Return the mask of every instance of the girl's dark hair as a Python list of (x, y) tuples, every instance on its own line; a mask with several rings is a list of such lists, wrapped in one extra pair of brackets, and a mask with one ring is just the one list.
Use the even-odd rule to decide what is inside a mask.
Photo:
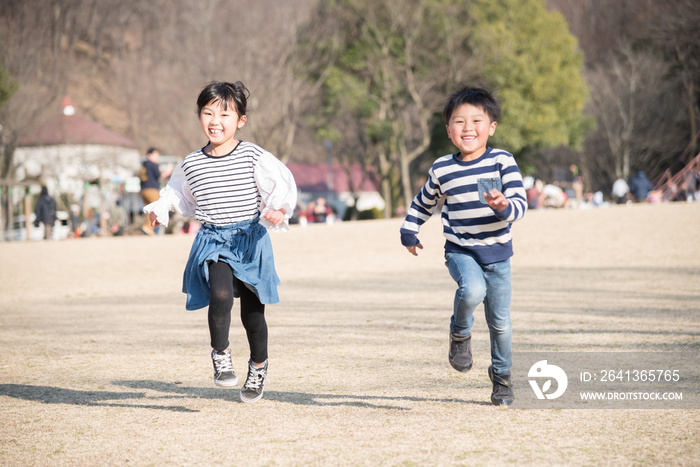
[(211, 103), (220, 102), (223, 109), (228, 110), (230, 105), (235, 110), (239, 117), (246, 115), (247, 105), (247, 101), (250, 94), (248, 90), (240, 80), (234, 83), (215, 81), (208, 84), (200, 93), (197, 100), (197, 114), (201, 114), (202, 108)]
[(491, 121), (495, 122), (500, 118), (501, 112), (501, 106), (493, 93), (485, 89), (476, 87), (465, 86), (453, 94), (448, 98), (443, 111), (443, 117), (448, 124), (452, 114), (458, 107), (465, 104), (469, 104), (482, 109), (487, 113)]

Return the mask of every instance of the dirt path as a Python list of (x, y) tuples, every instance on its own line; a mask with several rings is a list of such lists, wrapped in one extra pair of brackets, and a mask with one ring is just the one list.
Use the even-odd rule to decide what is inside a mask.
[[(477, 315), (473, 341), (476, 364), (470, 373), (458, 374), (447, 364), (447, 331), (454, 287), (443, 263), (440, 227), (437, 217), (426, 224), (420, 237), (426, 248), (414, 259), (398, 243), (399, 219), (291, 229), (290, 233), (273, 235), (282, 302), (269, 308), (271, 385), (260, 403), (240, 404), (237, 391), (220, 389), (212, 385), (205, 311), (186, 312), (179, 284), (192, 238), (176, 236), (97, 239), (34, 243), (0, 243), (0, 465), (232, 465), (291, 464), (318, 465), (573, 464), (658, 464), (697, 465), (700, 422), (697, 410), (503, 410), (490, 405), (488, 333), (482, 315)], [(514, 351), (699, 351), (700, 324), (700, 204), (621, 207), (584, 211), (564, 210), (531, 212), (514, 227), (513, 290)], [(247, 347), (242, 327), (235, 320), (231, 337), (235, 370), (244, 375)]]

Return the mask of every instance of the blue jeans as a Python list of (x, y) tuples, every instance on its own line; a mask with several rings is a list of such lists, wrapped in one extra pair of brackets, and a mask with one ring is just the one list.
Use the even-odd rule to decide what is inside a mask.
[(473, 258), (466, 254), (445, 252), (446, 264), (452, 278), (458, 283), (458, 288), (455, 294), (453, 314), (451, 318), (451, 331), (464, 336), (470, 336), (474, 320), (474, 311), (480, 303), (484, 302), (485, 317), (489, 330), (491, 349), (491, 357), (494, 373), (501, 375), (509, 373), (511, 365), (511, 352), (512, 326), (510, 316), (511, 288), (510, 259), (490, 264), (480, 264)]

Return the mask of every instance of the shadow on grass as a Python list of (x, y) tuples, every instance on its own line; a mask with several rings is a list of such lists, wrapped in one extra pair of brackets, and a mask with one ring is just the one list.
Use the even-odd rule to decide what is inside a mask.
[[(419, 402), (452, 403), (483, 405), (492, 405), (488, 402), (464, 400), (453, 398), (439, 398), (404, 396), (384, 396), (333, 394), (324, 394), (293, 392), (275, 391), (267, 390), (264, 394), (264, 399), (285, 403), (289, 403), (297, 405), (320, 406), (346, 406), (394, 410), (410, 410), (410, 408), (397, 405), (391, 405), (387, 402), (401, 403), (406, 402)], [(136, 389), (149, 389), (188, 397), (210, 399), (221, 399), (235, 402), (239, 402), (239, 391), (235, 389), (184, 387), (176, 383), (168, 383), (145, 380), (137, 381), (115, 381), (114, 384)]]
[(452, 398), (434, 398), (403, 396), (360, 396), (336, 394), (312, 394), (291, 392), (266, 391), (265, 397), (272, 400), (302, 405), (333, 406), (351, 406), (386, 409), (403, 410), (410, 410), (410, 408), (390, 405), (381, 405), (381, 401), (453, 403), (481, 405), (492, 405), (488, 402), (458, 399)]
[(46, 386), (40, 386), (16, 384), (0, 384), (0, 396), (7, 396), (28, 401), (50, 404), (64, 404), (89, 407), (107, 407), (140, 408), (181, 412), (199, 412), (182, 406), (173, 406), (153, 404), (142, 404), (135, 402), (114, 402), (118, 401), (137, 400), (150, 401), (157, 398), (151, 397), (142, 392), (121, 392), (77, 390)]
[[(15, 384), (0, 384), (0, 396), (7, 396), (18, 399), (47, 404), (64, 404), (88, 407), (136, 408), (182, 412), (200, 412), (180, 405), (164, 405), (153, 402), (165, 399), (198, 399), (219, 400), (240, 403), (239, 391), (235, 389), (184, 387), (177, 383), (169, 383), (147, 380), (129, 381), (116, 381), (112, 384), (132, 389), (138, 389), (161, 392), (166, 395), (151, 395), (144, 392), (127, 392), (78, 390), (55, 387)], [(456, 403), (460, 404), (491, 405), (484, 401), (472, 401), (453, 398), (439, 398), (404, 396), (380, 396), (333, 394), (323, 394), (277, 391), (266, 391), (264, 396), (265, 400), (308, 406), (341, 406), (406, 411), (411, 409), (400, 404), (410, 402)]]

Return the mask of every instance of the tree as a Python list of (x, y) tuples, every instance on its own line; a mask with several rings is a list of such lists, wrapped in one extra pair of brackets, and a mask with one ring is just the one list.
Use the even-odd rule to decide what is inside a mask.
[[(543, 0), (472, 0), (466, 9), (462, 2), (443, 0), (408, 0), (381, 3), (358, 0), (329, 0), (321, 3), (315, 24), (334, 22), (334, 29), (314, 42), (324, 48), (333, 48), (338, 51), (322, 85), (322, 105), (317, 127), (320, 135), (335, 142), (341, 152), (353, 154), (366, 149), (363, 162), (374, 166), (383, 179), (382, 191), (388, 205), (396, 205), (394, 198), (397, 192), (403, 193), (403, 203), (408, 205), (413, 195), (409, 170), (410, 164), (429, 149), (434, 132), (443, 133), (439, 117), (445, 97), (461, 81), (480, 82), (499, 89), (505, 110), (495, 142), (513, 152), (532, 153), (538, 148), (560, 145), (579, 146), (589, 122), (582, 114), (588, 91), (581, 77), (582, 56), (561, 14), (546, 11)], [(311, 65), (310, 73), (317, 78), (320, 74)], [(327, 63), (315, 67), (327, 70)]]
[(700, 27), (700, 4), (693, 0), (672, 0), (667, 5), (666, 14), (659, 16), (658, 24), (654, 29), (654, 41), (665, 53), (672, 67), (672, 74), (680, 78), (682, 85), (682, 95), (679, 103), (685, 108), (688, 145), (686, 149), (688, 160), (698, 153), (700, 146), (698, 139), (700, 135)]
[(322, 106), (315, 121), (319, 137), (333, 141), (339, 157), (356, 157), (365, 167), (372, 165), (382, 178), (382, 193), (386, 202), (385, 216), (389, 217), (397, 203), (396, 193), (402, 193), (403, 204), (409, 205), (413, 194), (409, 169), (411, 162), (425, 152), (431, 141), (431, 120), (438, 114), (447, 84), (465, 73), (456, 65), (461, 54), (461, 39), (465, 33), (455, 25), (461, 15), (456, 2), (432, 0), (404, 0), (380, 3), (364, 0), (328, 0), (321, 3), (312, 24), (333, 24), (335, 28), (307, 29), (300, 41), (325, 50), (333, 50), (332, 62), (317, 62), (308, 67), (308, 73), (314, 79), (322, 78)]
[(103, 2), (99, 0), (54, 0), (48, 8), (43, 0), (7, 0), (0, 3), (0, 60), (21, 86), (0, 115), (0, 119), (15, 140), (58, 110), (57, 103), (67, 94), (71, 95), (79, 112), (105, 126), (138, 142), (142, 148), (157, 146), (167, 154), (184, 155), (204, 143), (194, 112), (196, 95), (209, 80), (241, 80), (251, 89), (250, 118), (241, 137), (255, 141), (284, 158), (289, 157), (300, 121), (287, 119), (289, 100), (303, 98), (304, 93), (288, 92), (299, 79), (291, 74), (285, 64), (299, 24), (306, 18), (315, 0), (258, 0), (252, 3), (242, 0), (168, 0)]
[(586, 56), (585, 78), (591, 90), (589, 113), (597, 122), (597, 130), (589, 133), (585, 140), (585, 156), (581, 156), (582, 169), (590, 174), (591, 185), (602, 189), (609, 188), (614, 180), (634, 170), (645, 170), (653, 180), (671, 166), (685, 164), (682, 153), (689, 157), (696, 154), (700, 115), (700, 48), (700, 4), (692, 0), (669, 0), (662, 2), (651, 0), (549, 0), (550, 5), (563, 13), (577, 36)]
[[(12, 78), (6, 69), (0, 64), (0, 109), (5, 105), (16, 91), (18, 87), (17, 83)], [(0, 123), (0, 161), (3, 161), (0, 165), (0, 179), (6, 178), (9, 171), (9, 165), (10, 158), (6, 151), (5, 133), (4, 128)]]
[(115, 15), (108, 14), (100, 15), (98, 9), (101, 2), (94, 0), (67, 0), (52, 2), (49, 8), (40, 0), (9, 0), (0, 6), (0, 29), (4, 32), (0, 37), (0, 57), (12, 77), (20, 84), (12, 98), (0, 111), (0, 121), (4, 125), (5, 150), (2, 177), (12, 177), (15, 169), (13, 159), (14, 148), (18, 140), (36, 127), (37, 123), (58, 112), (58, 103), (66, 94), (72, 82), (95, 76), (94, 70), (104, 66), (104, 58), (100, 51), (105, 49), (110, 41), (104, 37), (110, 32), (116, 36), (113, 30)]
[(532, 158), (538, 149), (560, 146), (580, 147), (586, 132), (592, 124), (583, 112), (588, 96), (588, 88), (582, 77), (583, 56), (577, 47), (577, 43), (562, 15), (554, 11), (546, 11), (544, 0), (473, 0), (470, 4), (470, 45), (476, 62), (480, 64), (480, 74), (489, 86), (498, 90), (505, 109), (492, 143), (523, 157), (521, 163), (528, 163), (528, 157)]
[(0, 65), (0, 107), (4, 106), (9, 100), (16, 91), (18, 86), (16, 82), (13, 80), (4, 66)]
[[(611, 182), (618, 178), (629, 180), (633, 168), (643, 168), (657, 174), (665, 162), (677, 154), (666, 152), (668, 148), (678, 147), (680, 134), (672, 129), (678, 126), (684, 114), (677, 112), (676, 100), (668, 97), (679, 94), (679, 80), (669, 76), (669, 64), (649, 51), (639, 51), (628, 45), (621, 48), (616, 56), (607, 63), (599, 65), (588, 77), (595, 90), (592, 101), (592, 110), (600, 122), (594, 139), (605, 146), (592, 154), (599, 173)], [(659, 115), (667, 115), (665, 119), (659, 119)]]
[(660, 2), (656, 0), (546, 0), (550, 8), (559, 12), (565, 17), (572, 33), (577, 39), (580, 46), (585, 55), (585, 65), (588, 69), (610, 59), (610, 55), (621, 42), (649, 38), (649, 26), (657, 18), (671, 12), (673, 8), (665, 9), (671, 0)]
[[(6, 144), (6, 133), (3, 126), (0, 123), (0, 182), (6, 177), (11, 165), (11, 154), (14, 150), (12, 146)], [(11, 77), (4, 67), (0, 64), (0, 108), (2, 108), (16, 91), (18, 85)], [(8, 202), (8, 195), (3, 187), (0, 183), (0, 232), (4, 233), (4, 226), (8, 225), (11, 219), (6, 209)]]

